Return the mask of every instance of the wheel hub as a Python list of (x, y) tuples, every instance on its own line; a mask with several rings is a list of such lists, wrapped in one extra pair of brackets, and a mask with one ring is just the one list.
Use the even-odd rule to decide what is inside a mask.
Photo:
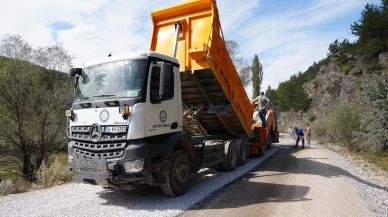
[(175, 175), (176, 183), (181, 184), (182, 184), (186, 183), (190, 174), (188, 174), (189, 172), (188, 168), (185, 164), (179, 163), (176, 168), (175, 171)]

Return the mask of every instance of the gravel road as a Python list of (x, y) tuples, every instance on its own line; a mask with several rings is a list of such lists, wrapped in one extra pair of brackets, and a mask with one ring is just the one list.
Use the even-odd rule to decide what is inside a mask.
[(10, 195), (0, 198), (0, 216), (4, 217), (13, 216), (71, 216), (75, 216), (79, 217), (84, 216), (144, 216), (150, 217), (155, 216), (176, 216), (208, 197), (225, 185), (235, 180), (254, 168), (276, 152), (279, 148), (275, 147), (262, 156), (248, 159), (247, 164), (241, 167), (232, 172), (224, 172), (218, 173), (213, 170), (204, 170), (195, 176), (193, 185), (190, 191), (181, 197), (175, 198), (170, 198), (164, 195), (158, 187), (143, 186), (134, 191), (119, 191), (105, 190), (99, 187), (86, 184), (77, 184), (73, 183), (42, 190), (15, 195)]
[(326, 149), (322, 146), (314, 144), (302, 150), (292, 148), (294, 141), (283, 139), (283, 144), (273, 157), (236, 181), (228, 185), (222, 190), (213, 195), (182, 215), (183, 217), (198, 216), (226, 217), (231, 216), (235, 217), (242, 216), (337, 216), (362, 217), (369, 216), (388, 216), (388, 194), (387, 187), (375, 182), (370, 176), (350, 163), (338, 154)]

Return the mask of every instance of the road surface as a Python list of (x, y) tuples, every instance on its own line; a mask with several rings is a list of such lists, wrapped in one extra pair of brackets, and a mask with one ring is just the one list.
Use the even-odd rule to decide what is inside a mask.
[(253, 170), (243, 177), (231, 184), (190, 210), (181, 215), (185, 217), (198, 216), (224, 217), (231, 216), (235, 217), (244, 216), (285, 216), (289, 217), (296, 216), (337, 216), (362, 217), (369, 216), (368, 209), (363, 199), (357, 191), (357, 187), (352, 180), (359, 179), (346, 171), (336, 166), (336, 161), (328, 151), (318, 148), (314, 145), (296, 149), (293, 148), (294, 141), (288, 139), (280, 148), (278, 152), (267, 161)]

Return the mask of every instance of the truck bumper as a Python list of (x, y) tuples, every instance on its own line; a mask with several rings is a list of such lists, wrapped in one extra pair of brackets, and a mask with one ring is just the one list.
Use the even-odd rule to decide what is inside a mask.
[[(107, 159), (103, 157), (96, 157), (92, 158), (77, 154), (69, 155), (68, 165), (73, 174), (73, 181), (80, 182), (84, 181), (93, 184), (97, 184), (106, 187), (120, 188), (130, 190), (135, 189), (136, 184), (148, 184), (155, 185), (164, 183), (165, 179), (165, 170), (164, 165), (167, 165), (162, 161), (150, 161), (150, 146), (146, 143), (142, 141), (138, 141), (136, 142), (129, 142), (125, 149), (122, 157), (113, 159)], [(143, 167), (141, 171), (133, 172), (126, 170), (125, 163), (137, 160), (138, 159), (143, 159), (144, 161)]]
[(90, 159), (83, 157), (85, 156), (78, 155), (74, 155), (72, 158), (71, 169), (73, 173), (72, 179), (75, 181), (80, 182), (84, 181), (91, 182), (92, 180), (96, 182), (95, 183), (104, 187), (108, 187), (108, 173), (107, 166), (105, 158), (94, 158)]

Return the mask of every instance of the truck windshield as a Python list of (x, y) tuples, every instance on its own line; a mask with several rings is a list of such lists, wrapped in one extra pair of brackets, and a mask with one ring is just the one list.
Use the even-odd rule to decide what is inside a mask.
[(137, 97), (141, 96), (145, 70), (146, 60), (142, 59), (143, 60), (125, 60), (101, 64), (83, 68), (82, 76), (79, 80), (75, 95), (75, 99), (83, 99), (91, 97), (104, 97), (108, 96), (125, 97)]

